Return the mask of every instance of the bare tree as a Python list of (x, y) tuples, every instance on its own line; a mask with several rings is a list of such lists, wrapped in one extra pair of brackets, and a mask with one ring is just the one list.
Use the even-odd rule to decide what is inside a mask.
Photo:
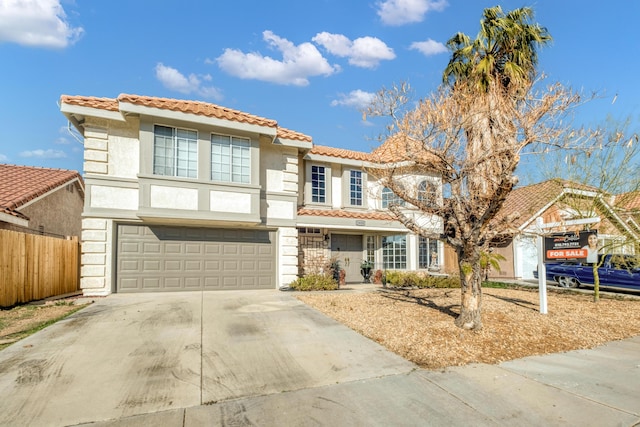
[[(532, 14), (531, 9), (520, 9), (505, 15), (499, 7), (485, 10), (478, 39), (473, 41), (460, 33), (449, 41), (453, 56), (444, 75), (445, 82), (437, 92), (413, 104), (409, 85), (403, 84), (379, 91), (375, 100), (365, 113), (369, 116), (384, 116), (390, 119), (386, 141), (375, 153), (380, 156), (379, 164), (369, 171), (399, 197), (415, 208), (411, 210), (395, 204), (388, 208), (407, 228), (424, 237), (443, 239), (455, 249), (458, 255), (461, 286), (461, 311), (454, 324), (465, 329), (481, 329), (482, 279), (481, 254), (497, 236), (511, 232), (511, 218), (496, 218), (506, 198), (518, 181), (515, 172), (523, 152), (543, 150), (541, 145), (564, 146), (569, 143), (578, 144), (579, 139), (568, 138), (569, 130), (563, 120), (570, 108), (581, 103), (581, 97), (557, 83), (543, 88), (535, 73), (535, 46), (551, 39), (543, 28), (527, 23)], [(415, 186), (408, 185), (406, 177), (416, 173), (435, 173), (441, 177), (444, 191), (439, 198), (428, 197)], [(425, 227), (423, 217), (438, 216), (442, 221), (441, 233), (433, 233), (430, 227)]]

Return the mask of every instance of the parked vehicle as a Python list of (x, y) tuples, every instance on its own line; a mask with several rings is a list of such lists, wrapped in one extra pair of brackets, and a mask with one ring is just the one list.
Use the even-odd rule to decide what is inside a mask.
[[(609, 254), (607, 255), (599, 255), (599, 261), (598, 274), (601, 287), (615, 288), (640, 291), (640, 257), (633, 255)], [(561, 287), (571, 288), (575, 288), (585, 285), (594, 286), (593, 264), (588, 263), (584, 263), (573, 261), (569, 261), (561, 263), (549, 263), (545, 265), (547, 281), (556, 281)], [(534, 277), (538, 278), (537, 269), (534, 273)]]

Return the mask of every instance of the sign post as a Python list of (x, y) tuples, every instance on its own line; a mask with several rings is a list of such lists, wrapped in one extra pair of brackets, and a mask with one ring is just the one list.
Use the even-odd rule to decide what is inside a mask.
[[(580, 233), (572, 233), (577, 238), (564, 239), (559, 243), (558, 247), (546, 248), (545, 237), (543, 237), (543, 229), (547, 229), (556, 227), (560, 225), (566, 226), (571, 225), (580, 225), (591, 224), (600, 222), (600, 217), (585, 218), (581, 219), (567, 221), (562, 223), (550, 223), (544, 224), (543, 219), (538, 216), (536, 223), (538, 230), (537, 244), (538, 260), (538, 277), (540, 300), (540, 314), (547, 314), (547, 294), (546, 271), (545, 261), (550, 258), (559, 259), (574, 258), (587, 258), (589, 250), (579, 247), (586, 237)], [(547, 249), (551, 249), (547, 254)]]
[[(541, 314), (547, 314), (547, 298), (546, 275), (546, 267), (544, 263), (544, 238), (540, 232), (537, 238), (538, 266), (539, 297), (539, 310)], [(542, 217), (537, 217), (536, 224), (541, 232), (544, 225)]]

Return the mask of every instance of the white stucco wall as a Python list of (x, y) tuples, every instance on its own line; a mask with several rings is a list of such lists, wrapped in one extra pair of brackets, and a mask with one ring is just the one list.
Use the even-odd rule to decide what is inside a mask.
[(112, 272), (110, 267), (112, 264), (112, 252), (113, 233), (112, 220), (103, 218), (84, 218), (82, 221), (82, 232), (81, 275), (80, 286), (85, 296), (103, 296), (111, 293), (111, 288)]
[(294, 227), (282, 227), (278, 229), (278, 286), (280, 287), (285, 286), (296, 280), (298, 272), (298, 230)]
[(251, 213), (251, 195), (246, 193), (235, 193), (220, 191), (210, 191), (210, 210), (215, 212), (238, 213)]
[(293, 202), (274, 200), (269, 200), (267, 203), (267, 215), (269, 218), (286, 219), (295, 219), (295, 210), (296, 206)]
[(138, 210), (138, 190), (136, 189), (114, 187), (95, 185), (90, 186), (90, 207), (95, 208), (122, 209), (131, 210)]
[(152, 185), (150, 187), (150, 206), (154, 208), (178, 209), (189, 210), (198, 210), (198, 189), (166, 186)]

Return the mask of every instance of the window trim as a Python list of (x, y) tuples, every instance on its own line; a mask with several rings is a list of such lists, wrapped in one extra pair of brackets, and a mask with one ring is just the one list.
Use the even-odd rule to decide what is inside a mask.
[[(408, 262), (407, 256), (408, 252), (408, 240), (406, 234), (395, 234), (397, 235), (385, 236), (382, 237), (382, 245), (381, 243), (383, 268), (386, 270), (407, 270)], [(398, 238), (404, 239), (404, 244), (395, 241)], [(388, 239), (395, 239), (389, 243), (385, 242)], [(391, 254), (392, 260), (388, 259)], [(391, 248), (391, 253), (389, 253), (389, 248)], [(401, 259), (398, 261), (398, 257)]]
[[(154, 123), (151, 130), (152, 138), (152, 158), (151, 171), (153, 175), (157, 176), (196, 179), (198, 178), (199, 148), (199, 133), (197, 130), (180, 127)], [(156, 160), (158, 156), (158, 149), (156, 143), (156, 129), (160, 127), (172, 130), (171, 140), (172, 144), (172, 157), (171, 174), (162, 173), (156, 172)], [(187, 149), (187, 159), (182, 159), (178, 156), (179, 152), (179, 136), (178, 131), (182, 131), (195, 134), (195, 138), (186, 140), (189, 143), (193, 143), (195, 147), (195, 159), (190, 159), (189, 155), (193, 152)], [(187, 175), (179, 175), (179, 161), (187, 161)], [(190, 163), (194, 163), (195, 169), (190, 168)], [(165, 164), (162, 168), (166, 170), (167, 166)], [(192, 171), (194, 172), (194, 177), (189, 173)], [(162, 157), (166, 159), (168, 157)]]
[[(211, 182), (220, 183), (244, 184), (248, 185), (252, 183), (252, 171), (253, 167), (252, 162), (252, 142), (250, 138), (212, 132), (211, 131), (209, 140), (210, 148), (209, 171), (209, 178)], [(214, 136), (216, 136), (228, 139), (228, 146), (229, 150), (228, 155), (229, 159), (229, 163), (225, 164), (221, 162), (219, 164), (228, 168), (226, 172), (228, 180), (214, 178), (214, 155), (218, 155), (214, 151)], [(241, 148), (240, 165), (234, 165), (234, 148)], [(241, 171), (239, 174), (234, 173), (234, 167), (239, 167)], [(239, 175), (242, 180), (234, 180), (234, 175)], [(248, 170), (246, 174), (242, 171), (246, 166)], [(247, 155), (246, 159), (242, 155), (245, 151)], [(246, 160), (245, 166), (242, 160)], [(222, 177), (223, 171), (219, 171)], [(224, 157), (224, 154), (219, 155)]]
[[(305, 204), (314, 205), (327, 206), (332, 204), (332, 170), (330, 165), (316, 162), (306, 162), (305, 169), (306, 175), (304, 189), (304, 196)], [(320, 167), (324, 168), (325, 181), (325, 202), (313, 201), (313, 182), (312, 173), (313, 167)]]
[(381, 195), (380, 200), (382, 210), (383, 209), (388, 209), (390, 203), (397, 200), (397, 205), (401, 207), (405, 206), (406, 204), (405, 200), (396, 195), (389, 187), (383, 187), (381, 191)]
[[(342, 205), (345, 207), (349, 207), (365, 209), (368, 209), (367, 196), (367, 173), (361, 169), (353, 168), (343, 169), (342, 180), (342, 185), (343, 189), (342, 193), (343, 201)], [(360, 173), (360, 204), (354, 204), (352, 198), (351, 181), (353, 172)]]

